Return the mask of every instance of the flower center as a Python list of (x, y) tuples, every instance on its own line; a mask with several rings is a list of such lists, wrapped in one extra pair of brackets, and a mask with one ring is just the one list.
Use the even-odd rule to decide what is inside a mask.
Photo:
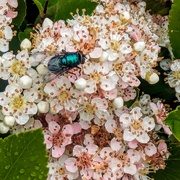
[(83, 152), (79, 158), (78, 156), (77, 162), (77, 166), (82, 169), (85, 169), (90, 167), (92, 162), (92, 159), (90, 155), (84, 152), (84, 154)]
[(94, 112), (94, 108), (91, 104), (87, 104), (85, 110), (88, 114), (93, 114)]
[(59, 95), (59, 99), (64, 102), (65, 101), (69, 98), (70, 95), (69, 95), (68, 91), (61, 91)]
[(24, 73), (25, 75), (26, 69), (23, 63), (16, 60), (16, 61), (13, 62), (11, 66), (11, 72), (13, 75), (17, 75), (22, 76)]
[(101, 76), (101, 73), (95, 72), (90, 74), (90, 78), (94, 80), (94, 81), (98, 83), (99, 82), (100, 82), (102, 74)]
[(141, 126), (141, 122), (137, 120), (135, 120), (131, 125), (131, 127), (135, 130), (141, 129), (142, 127)]
[(173, 75), (175, 79), (179, 80), (180, 78), (180, 71), (176, 71), (172, 73), (174, 74)]
[(0, 37), (1, 39), (4, 38), (4, 34), (2, 29), (0, 29)]
[(59, 168), (58, 172), (60, 176), (61, 175), (64, 175), (66, 171), (65, 172), (65, 168), (61, 168), (63, 167)]
[(23, 96), (21, 95), (17, 95), (19, 96), (14, 96), (10, 102), (10, 106), (15, 110), (22, 110), (24, 107), (26, 103), (26, 102)]
[(110, 48), (115, 51), (118, 51), (119, 49), (120, 43), (117, 41), (112, 40), (110, 43)]

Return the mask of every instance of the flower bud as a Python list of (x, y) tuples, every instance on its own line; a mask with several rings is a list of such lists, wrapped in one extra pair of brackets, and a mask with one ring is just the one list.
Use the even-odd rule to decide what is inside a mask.
[(12, 127), (13, 126), (15, 122), (15, 118), (12, 116), (5, 116), (4, 119), (5, 126), (6, 125), (10, 127)]
[(45, 18), (42, 25), (42, 28), (45, 29), (49, 27), (52, 27), (53, 25), (53, 21), (48, 18)]
[(21, 43), (20, 46), (21, 50), (26, 50), (30, 51), (32, 46), (31, 41), (29, 39), (25, 38)]
[(134, 49), (137, 51), (141, 51), (139, 52), (143, 51), (144, 47), (145, 49), (145, 42), (143, 41), (138, 41), (140, 42), (136, 42), (134, 45)]
[(76, 80), (74, 84), (76, 88), (76, 89), (81, 90), (85, 89), (85, 88), (87, 84), (86, 80), (84, 78), (80, 78)]
[(113, 102), (113, 106), (116, 108), (120, 108), (123, 107), (124, 103), (123, 99), (121, 98), (123, 97), (118, 97), (116, 98), (115, 98)]
[(0, 122), (0, 133), (2, 134), (6, 134), (9, 130), (10, 128), (7, 126), (2, 122)]
[(39, 64), (36, 68), (37, 71), (40, 75), (44, 75), (48, 73), (48, 68), (43, 64)]
[(25, 75), (21, 77), (20, 80), (20, 86), (24, 89), (29, 89), (31, 87), (33, 80), (32, 82), (32, 78), (26, 75)]
[(159, 81), (159, 77), (156, 73), (152, 72), (150, 72), (146, 74), (146, 76), (145, 80), (150, 84), (155, 84)]
[(37, 106), (39, 112), (42, 113), (47, 113), (48, 112), (50, 108), (49, 107), (49, 103), (45, 101), (42, 101), (38, 103)]

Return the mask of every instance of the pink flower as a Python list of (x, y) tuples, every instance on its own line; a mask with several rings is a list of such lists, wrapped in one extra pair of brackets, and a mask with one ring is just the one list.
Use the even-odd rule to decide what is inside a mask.
[(167, 115), (166, 110), (163, 104), (163, 102), (162, 104), (159, 100), (157, 103), (158, 104), (156, 104), (152, 102), (151, 101), (150, 106), (155, 115), (156, 118), (156, 122), (161, 125), (164, 130), (166, 134), (171, 135), (172, 133), (167, 125), (163, 124), (165, 123), (163, 122)]

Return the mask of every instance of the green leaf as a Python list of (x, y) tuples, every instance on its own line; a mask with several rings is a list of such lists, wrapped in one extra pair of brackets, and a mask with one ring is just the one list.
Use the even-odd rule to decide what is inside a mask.
[(47, 11), (46, 17), (49, 17), (51, 20), (56, 21), (61, 19), (65, 20), (68, 19), (72, 19), (72, 15), (71, 17), (70, 12), (73, 12), (73, 14), (76, 14), (77, 7), (79, 9), (79, 13), (81, 16), (82, 12), (82, 9), (86, 9), (86, 14), (91, 14), (93, 10), (94, 10), (98, 3), (92, 2), (89, 0), (60, 0), (55, 3), (55, 1), (52, 2), (52, 4), (50, 0)]
[(173, 134), (178, 141), (180, 141), (180, 107), (179, 105), (176, 109), (176, 110), (170, 112), (166, 118), (165, 121), (166, 124), (170, 127)]
[(41, 2), (37, 0), (33, 0), (37, 7), (40, 13), (41, 14), (44, 10), (44, 8)]
[(179, 48), (180, 40), (180, 22), (179, 24), (180, 20), (180, 1), (178, 0), (174, 0), (174, 4), (172, 5), (172, 9), (170, 10), (169, 19), (169, 35), (172, 48), (173, 52), (174, 55), (176, 59), (179, 58), (180, 58), (180, 52)]
[(20, 32), (18, 33), (18, 37), (20, 41), (24, 40), (25, 38), (30, 39), (30, 32), (32, 32), (32, 28), (27, 28), (23, 31), (25, 32)]
[(17, 13), (18, 11), (18, 14), (16, 18), (14, 18), (12, 24), (17, 26), (19, 29), (22, 24), (25, 18), (26, 14), (26, 4), (24, 0), (18, 0), (18, 6), (15, 10)]
[(45, 145), (43, 142), (44, 141), (44, 137), (41, 129), (37, 129), (37, 130), (21, 133), (17, 135), (13, 134), (4, 139), (0, 139), (0, 179), (3, 180), (9, 180), (13, 179), (24, 180), (45, 180), (47, 177), (48, 170), (47, 165), (48, 158), (46, 154), (46, 150)]
[(180, 145), (175, 144), (171, 144), (170, 147), (169, 152), (170, 150), (171, 155), (167, 161), (166, 162), (167, 165), (165, 169), (163, 170), (159, 170), (155, 173), (154, 174), (150, 174), (150, 177), (154, 178), (156, 180), (180, 180), (180, 175), (179, 171), (180, 167)]
[(162, 0), (145, 0), (146, 4), (146, 9), (151, 11), (149, 12), (152, 14), (160, 14), (162, 16), (167, 15), (169, 12), (171, 5), (171, 4)]

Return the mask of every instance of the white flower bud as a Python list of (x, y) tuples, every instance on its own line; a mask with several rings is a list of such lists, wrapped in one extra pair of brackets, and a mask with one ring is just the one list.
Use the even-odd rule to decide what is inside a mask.
[(9, 131), (10, 127), (6, 126), (3, 122), (0, 122), (0, 132), (1, 134), (5, 134)]
[(53, 21), (48, 18), (45, 18), (42, 25), (42, 28), (45, 29), (49, 27), (51, 28), (53, 25)]
[(40, 75), (44, 75), (48, 73), (48, 68), (43, 64), (39, 64), (36, 68), (37, 71)]
[(15, 122), (15, 118), (12, 116), (5, 116), (4, 119), (5, 126), (6, 125), (10, 127), (12, 127), (13, 126)]
[(100, 58), (100, 61), (103, 62), (107, 61), (108, 59), (109, 54), (105, 51), (104, 50)]
[(29, 89), (31, 87), (33, 80), (32, 82), (32, 78), (26, 75), (25, 75), (21, 77), (20, 80), (20, 86), (24, 89)]
[(145, 80), (150, 84), (156, 84), (159, 80), (159, 76), (157, 74), (153, 72), (154, 73), (150, 72), (146, 74), (146, 76)]
[(38, 103), (37, 106), (39, 112), (42, 113), (47, 113), (48, 112), (50, 108), (49, 107), (49, 103), (45, 101), (42, 101)]
[(86, 80), (84, 78), (80, 78), (76, 80), (74, 84), (76, 88), (76, 89), (81, 90), (85, 89), (87, 84)]
[(143, 41), (138, 41), (140, 42), (136, 42), (134, 45), (134, 49), (137, 51), (141, 51), (139, 52), (143, 51), (144, 47), (145, 49), (145, 42)]
[(29, 51), (31, 49), (32, 45), (31, 41), (29, 39), (25, 38), (21, 43), (20, 46), (21, 50), (28, 50)]
[(123, 107), (124, 103), (124, 99), (123, 101), (122, 97), (118, 97), (116, 98), (115, 98), (113, 102), (113, 106), (116, 108), (120, 108)]

